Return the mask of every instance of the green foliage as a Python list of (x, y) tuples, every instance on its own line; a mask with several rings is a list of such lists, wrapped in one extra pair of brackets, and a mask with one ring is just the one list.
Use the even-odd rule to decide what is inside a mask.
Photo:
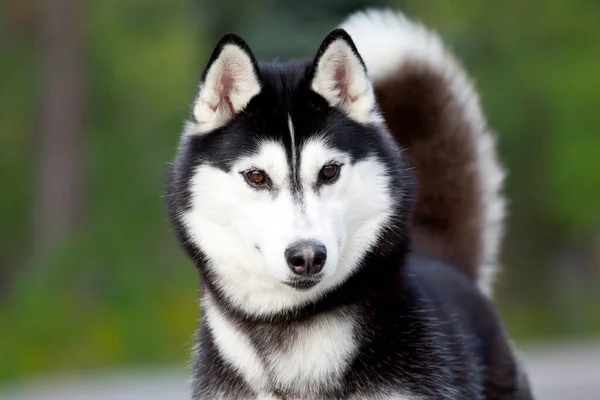
[(3, 184), (10, 196), (0, 196), (2, 217), (2, 245), (7, 244), (6, 253), (23, 264), (14, 269), (11, 291), (3, 294), (0, 310), (2, 325), (0, 332), (0, 379), (53, 370), (92, 368), (129, 363), (180, 361), (187, 357), (199, 314), (197, 303), (197, 274), (178, 246), (167, 222), (162, 195), (169, 162), (174, 152), (200, 72), (198, 61), (207, 51), (195, 35), (190, 3), (184, 0), (176, 2), (93, 2), (86, 12), (87, 120), (85, 158), (85, 213), (82, 230), (59, 247), (33, 261), (26, 255), (28, 224), (24, 223), (32, 209), (34, 192), (32, 173), (35, 163), (34, 116), (35, 82), (33, 70), (34, 48), (10, 47), (11, 62), (1, 66), (14, 79), (3, 82), (2, 105), (2, 131), (2, 170), (9, 172)]

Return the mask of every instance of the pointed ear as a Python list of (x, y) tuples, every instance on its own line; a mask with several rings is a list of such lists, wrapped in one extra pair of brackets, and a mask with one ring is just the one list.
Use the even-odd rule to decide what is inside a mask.
[(326, 99), (330, 106), (338, 108), (349, 117), (359, 122), (364, 123), (372, 122), (378, 119), (378, 114), (376, 110), (376, 101), (371, 82), (368, 77), (365, 65), (348, 33), (344, 30), (339, 28), (332, 31), (325, 39), (321, 45), (314, 60), (311, 85), (311, 89)]
[(260, 92), (261, 88), (259, 80), (258, 67), (249, 47), (239, 36), (232, 34), (226, 34), (218, 43), (212, 54), (201, 80), (198, 92), (192, 111), (197, 133), (206, 133), (225, 125), (238, 113), (243, 110), (251, 99)]

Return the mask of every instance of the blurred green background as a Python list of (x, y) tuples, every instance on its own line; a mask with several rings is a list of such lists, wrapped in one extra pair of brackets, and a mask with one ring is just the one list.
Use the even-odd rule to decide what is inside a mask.
[(166, 173), (203, 66), (217, 40), (229, 30), (244, 36), (259, 58), (312, 56), (325, 35), (349, 13), (365, 6), (393, 6), (437, 29), (476, 81), (492, 127), (498, 132), (501, 157), (509, 172), (506, 189), (510, 202), (508, 229), (503, 249), (504, 272), (498, 287), (498, 303), (511, 335), (519, 342), (558, 339), (600, 338), (600, 44), (600, 2), (596, 1), (366, 1), (357, 0), (291, 1), (106, 0), (102, 1), (54, 0), (2, 0), (0, 8), (0, 383), (52, 372), (94, 370), (127, 365), (186, 364), (199, 318), (197, 273), (177, 244), (166, 218), (162, 196)]

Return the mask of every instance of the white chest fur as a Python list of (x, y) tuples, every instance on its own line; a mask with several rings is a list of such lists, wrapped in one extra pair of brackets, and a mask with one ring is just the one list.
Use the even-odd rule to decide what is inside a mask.
[(211, 302), (210, 298), (205, 297), (203, 302), (206, 321), (214, 337), (214, 341), (222, 357), (243, 376), (248, 385), (258, 393), (265, 392), (274, 387), (290, 390), (301, 395), (310, 396), (311, 389), (313, 390), (324, 387), (332, 388), (341, 384), (341, 379), (358, 346), (355, 329), (357, 324), (355, 313), (350, 310), (319, 315), (293, 329), (280, 345), (273, 349), (259, 354), (247, 334), (239, 329)]

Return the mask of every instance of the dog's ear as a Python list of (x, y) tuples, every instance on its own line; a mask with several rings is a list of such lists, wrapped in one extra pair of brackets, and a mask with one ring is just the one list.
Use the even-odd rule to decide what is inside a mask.
[(255, 59), (249, 47), (242, 38), (234, 34), (227, 34), (221, 38), (214, 50), (204, 71), (199, 87), (198, 92), (192, 111), (197, 133), (207, 133), (224, 125), (245, 108), (249, 101), (260, 92), (261, 88), (257, 64)]
[(364, 123), (371, 122), (377, 117), (376, 106), (376, 101), (371, 82), (368, 77), (366, 67), (351, 38), (345, 30), (338, 28), (329, 33), (321, 45), (315, 57), (312, 69), (311, 89), (325, 99), (331, 107), (337, 108), (356, 121)]

